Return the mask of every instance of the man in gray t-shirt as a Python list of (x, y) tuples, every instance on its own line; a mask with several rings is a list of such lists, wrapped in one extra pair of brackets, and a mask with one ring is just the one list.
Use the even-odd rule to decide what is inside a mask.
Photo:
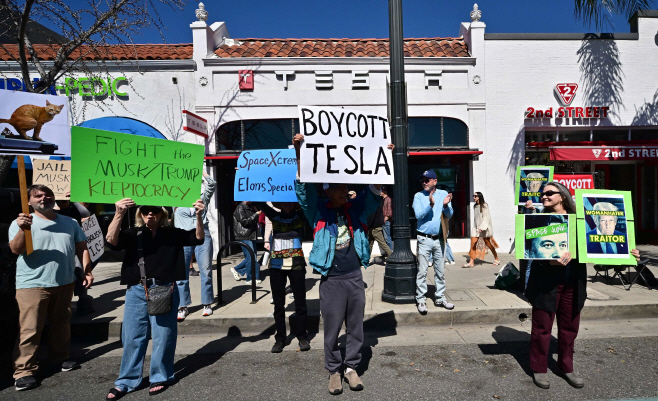
[[(35, 377), (37, 369), (36, 357), (45, 321), (49, 320), (49, 356), (56, 362), (61, 363), (62, 371), (70, 371), (80, 366), (69, 358), (71, 303), (75, 281), (75, 261), (76, 255), (82, 262), (85, 274), (83, 285), (88, 288), (93, 281), (90, 256), (85, 242), (86, 236), (76, 221), (69, 217), (59, 215), (54, 211), (55, 199), (51, 189), (42, 185), (33, 185), (28, 188), (28, 201), (35, 213), (28, 215), (21, 213), (10, 227), (9, 234), (11, 251), (18, 256), (16, 274), (16, 298), (19, 308), (20, 337), (15, 365), (16, 390), (26, 390), (36, 387), (38, 383)], [(33, 252), (28, 255), (25, 232), (27, 228), (31, 230)]]

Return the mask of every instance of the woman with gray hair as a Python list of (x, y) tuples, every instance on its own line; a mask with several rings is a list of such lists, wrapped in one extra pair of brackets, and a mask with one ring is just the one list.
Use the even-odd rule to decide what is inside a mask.
[[(117, 250), (126, 250), (121, 270), (121, 285), (127, 285), (122, 328), (122, 343), (124, 348), (119, 375), (114, 388), (110, 389), (107, 400), (116, 400), (139, 387), (142, 380), (143, 364), (150, 336), (153, 340), (153, 348), (150, 365), (150, 396), (163, 392), (174, 381), (174, 357), (177, 335), (177, 307), (179, 303), (179, 293), (175, 281), (186, 278), (183, 247), (200, 245), (204, 243), (203, 202), (199, 199), (194, 205), (196, 216), (196, 229), (188, 231), (170, 226), (166, 209), (160, 206), (141, 206), (137, 208), (134, 229), (120, 230), (121, 223), (128, 210), (136, 205), (132, 199), (128, 198), (116, 202), (116, 214), (108, 229), (107, 242)], [(144, 281), (149, 290), (157, 286), (170, 286), (172, 293), (170, 312), (151, 316), (147, 309), (147, 292)], [(140, 264), (143, 259), (144, 278), (141, 272)]]

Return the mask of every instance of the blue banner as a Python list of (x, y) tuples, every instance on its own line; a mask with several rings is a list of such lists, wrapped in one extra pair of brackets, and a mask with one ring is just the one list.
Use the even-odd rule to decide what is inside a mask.
[(297, 163), (294, 149), (277, 149), (275, 150), (259, 150), (243, 151), (238, 158), (234, 189), (234, 201), (289, 202), (298, 202), (294, 189), (294, 183), (297, 171)]

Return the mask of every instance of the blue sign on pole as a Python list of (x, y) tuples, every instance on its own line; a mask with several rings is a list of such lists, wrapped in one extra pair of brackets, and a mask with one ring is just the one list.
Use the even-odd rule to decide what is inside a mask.
[(277, 149), (275, 150), (259, 150), (243, 151), (238, 158), (237, 165), (238, 169), (236, 173), (234, 188), (234, 201), (287, 202), (297, 202), (294, 186), (297, 170), (297, 161), (294, 149)]

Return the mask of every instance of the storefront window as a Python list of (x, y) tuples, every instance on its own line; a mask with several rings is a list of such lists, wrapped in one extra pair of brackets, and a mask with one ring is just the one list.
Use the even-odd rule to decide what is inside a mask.
[(631, 131), (631, 140), (658, 140), (658, 129), (634, 129), (632, 130)]
[(430, 148), (453, 147), (468, 147), (468, 127), (461, 121), (456, 119), (444, 117), (412, 117), (408, 119), (409, 135), (409, 148)]
[(233, 150), (240, 151), (242, 150), (241, 143), (241, 121), (235, 121), (224, 124), (217, 130), (216, 135), (217, 149), (222, 150)]
[(555, 142), (557, 139), (557, 132), (553, 131), (526, 131), (526, 144), (536, 142)]
[(559, 136), (559, 142), (586, 142), (590, 141), (590, 130), (582, 131), (560, 131)]
[(270, 120), (250, 120), (244, 121), (245, 133), (245, 137), (244, 149), (285, 149), (292, 144), (292, 119), (272, 119)]
[(593, 130), (593, 141), (628, 141), (628, 129), (619, 129), (617, 130)]

